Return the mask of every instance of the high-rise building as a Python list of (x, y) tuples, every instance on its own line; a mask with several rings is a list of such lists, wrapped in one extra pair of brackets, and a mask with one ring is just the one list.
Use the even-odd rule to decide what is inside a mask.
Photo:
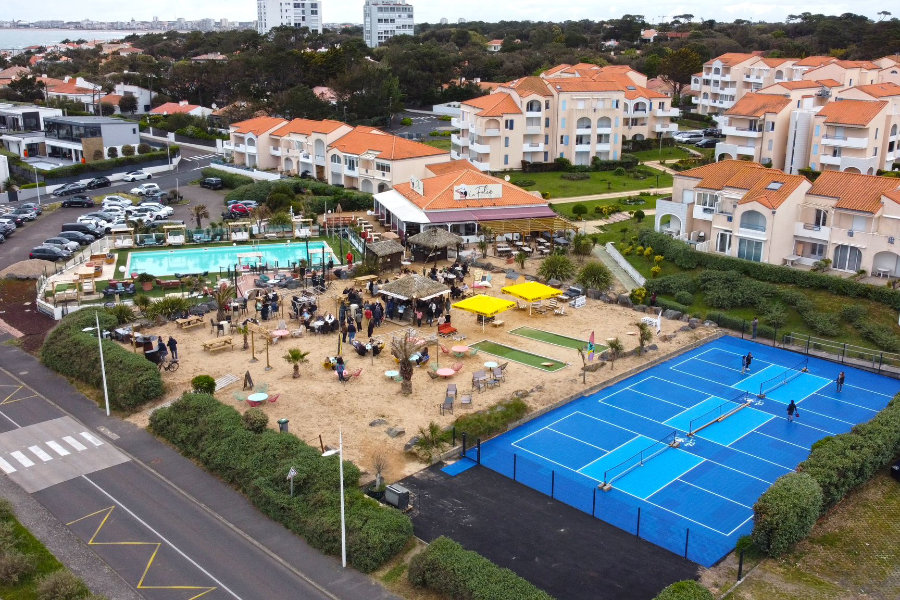
[(365, 0), (363, 24), (365, 41), (368, 46), (374, 48), (380, 46), (396, 35), (414, 35), (414, 8), (404, 0)]
[(257, 29), (260, 34), (264, 34), (273, 28), (283, 26), (306, 27), (313, 32), (322, 33), (322, 1), (297, 0), (257, 0), (258, 11), (257, 20)]
[(441, 17), (440, 22), (441, 25), (445, 25), (449, 23), (448, 19), (446, 18), (442, 18)]

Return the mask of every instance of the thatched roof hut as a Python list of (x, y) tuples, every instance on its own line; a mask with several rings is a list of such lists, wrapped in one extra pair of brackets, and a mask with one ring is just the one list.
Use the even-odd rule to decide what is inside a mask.
[(386, 284), (380, 288), (379, 293), (404, 300), (415, 299), (425, 300), (442, 295), (449, 294), (450, 288), (445, 285), (419, 274), (412, 274)]
[(463, 244), (463, 240), (461, 236), (441, 228), (431, 228), (410, 237), (406, 240), (411, 244), (421, 246), (430, 249), (439, 249), (457, 246)]
[(366, 243), (365, 250), (366, 257), (374, 257), (378, 264), (379, 270), (392, 269), (399, 269), (404, 251), (404, 247), (394, 240), (385, 240), (380, 242)]

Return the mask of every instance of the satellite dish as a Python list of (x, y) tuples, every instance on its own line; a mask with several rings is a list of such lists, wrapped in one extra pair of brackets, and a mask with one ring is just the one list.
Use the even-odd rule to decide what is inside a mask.
[(505, 181), (509, 182), (510, 181), (510, 177), (511, 176), (507, 175), (504, 177)]

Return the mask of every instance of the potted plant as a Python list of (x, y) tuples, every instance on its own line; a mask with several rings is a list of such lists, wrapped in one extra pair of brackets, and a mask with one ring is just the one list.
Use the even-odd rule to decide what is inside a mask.
[(375, 471), (375, 479), (374, 484), (367, 489), (366, 494), (375, 499), (381, 501), (384, 497), (386, 486), (383, 476), (384, 471), (387, 467), (387, 459), (385, 454), (379, 452), (371, 457), (373, 470)]
[(155, 278), (150, 274), (145, 272), (138, 275), (136, 279), (141, 284), (143, 291), (152, 291)]
[(116, 259), (115, 255), (111, 253), (107, 253), (105, 257), (105, 264), (114, 264)]

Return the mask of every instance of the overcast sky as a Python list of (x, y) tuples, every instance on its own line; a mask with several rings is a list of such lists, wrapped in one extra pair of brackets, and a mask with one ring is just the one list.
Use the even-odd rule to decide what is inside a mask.
[[(740, 1), (727, 3), (716, 0), (697, 0), (673, 3), (656, 0), (635, 5), (624, 0), (611, 0), (609, 4), (574, 1), (559, 5), (542, 0), (495, 0), (489, 3), (482, 0), (421, 0), (411, 2), (416, 8), (416, 22), (438, 22), (442, 17), (454, 22), (461, 17), (471, 20), (499, 21), (504, 20), (577, 20), (586, 18), (596, 20), (620, 17), (624, 13), (641, 14), (649, 21), (655, 23), (660, 18), (690, 12), (698, 18), (730, 21), (739, 19), (779, 21), (789, 14), (798, 14), (805, 11), (827, 14), (858, 13), (876, 19), (878, 11), (889, 10), (892, 3), (869, 0), (839, 3), (825, 3), (813, 7), (806, 3), (787, 3), (774, 0)], [(0, 20), (17, 19), (31, 21), (40, 19), (149, 20), (154, 16), (167, 21), (181, 16), (190, 20), (208, 17), (243, 21), (256, 20), (256, 0), (157, 0), (153, 2), (123, 2), (119, 0), (89, 0), (83, 4), (69, 0), (42, 0), (39, 12), (30, 3), (5, 0), (0, 3)], [(322, 0), (325, 22), (362, 22), (362, 0)], [(896, 8), (894, 16), (900, 16), (900, 8)]]

